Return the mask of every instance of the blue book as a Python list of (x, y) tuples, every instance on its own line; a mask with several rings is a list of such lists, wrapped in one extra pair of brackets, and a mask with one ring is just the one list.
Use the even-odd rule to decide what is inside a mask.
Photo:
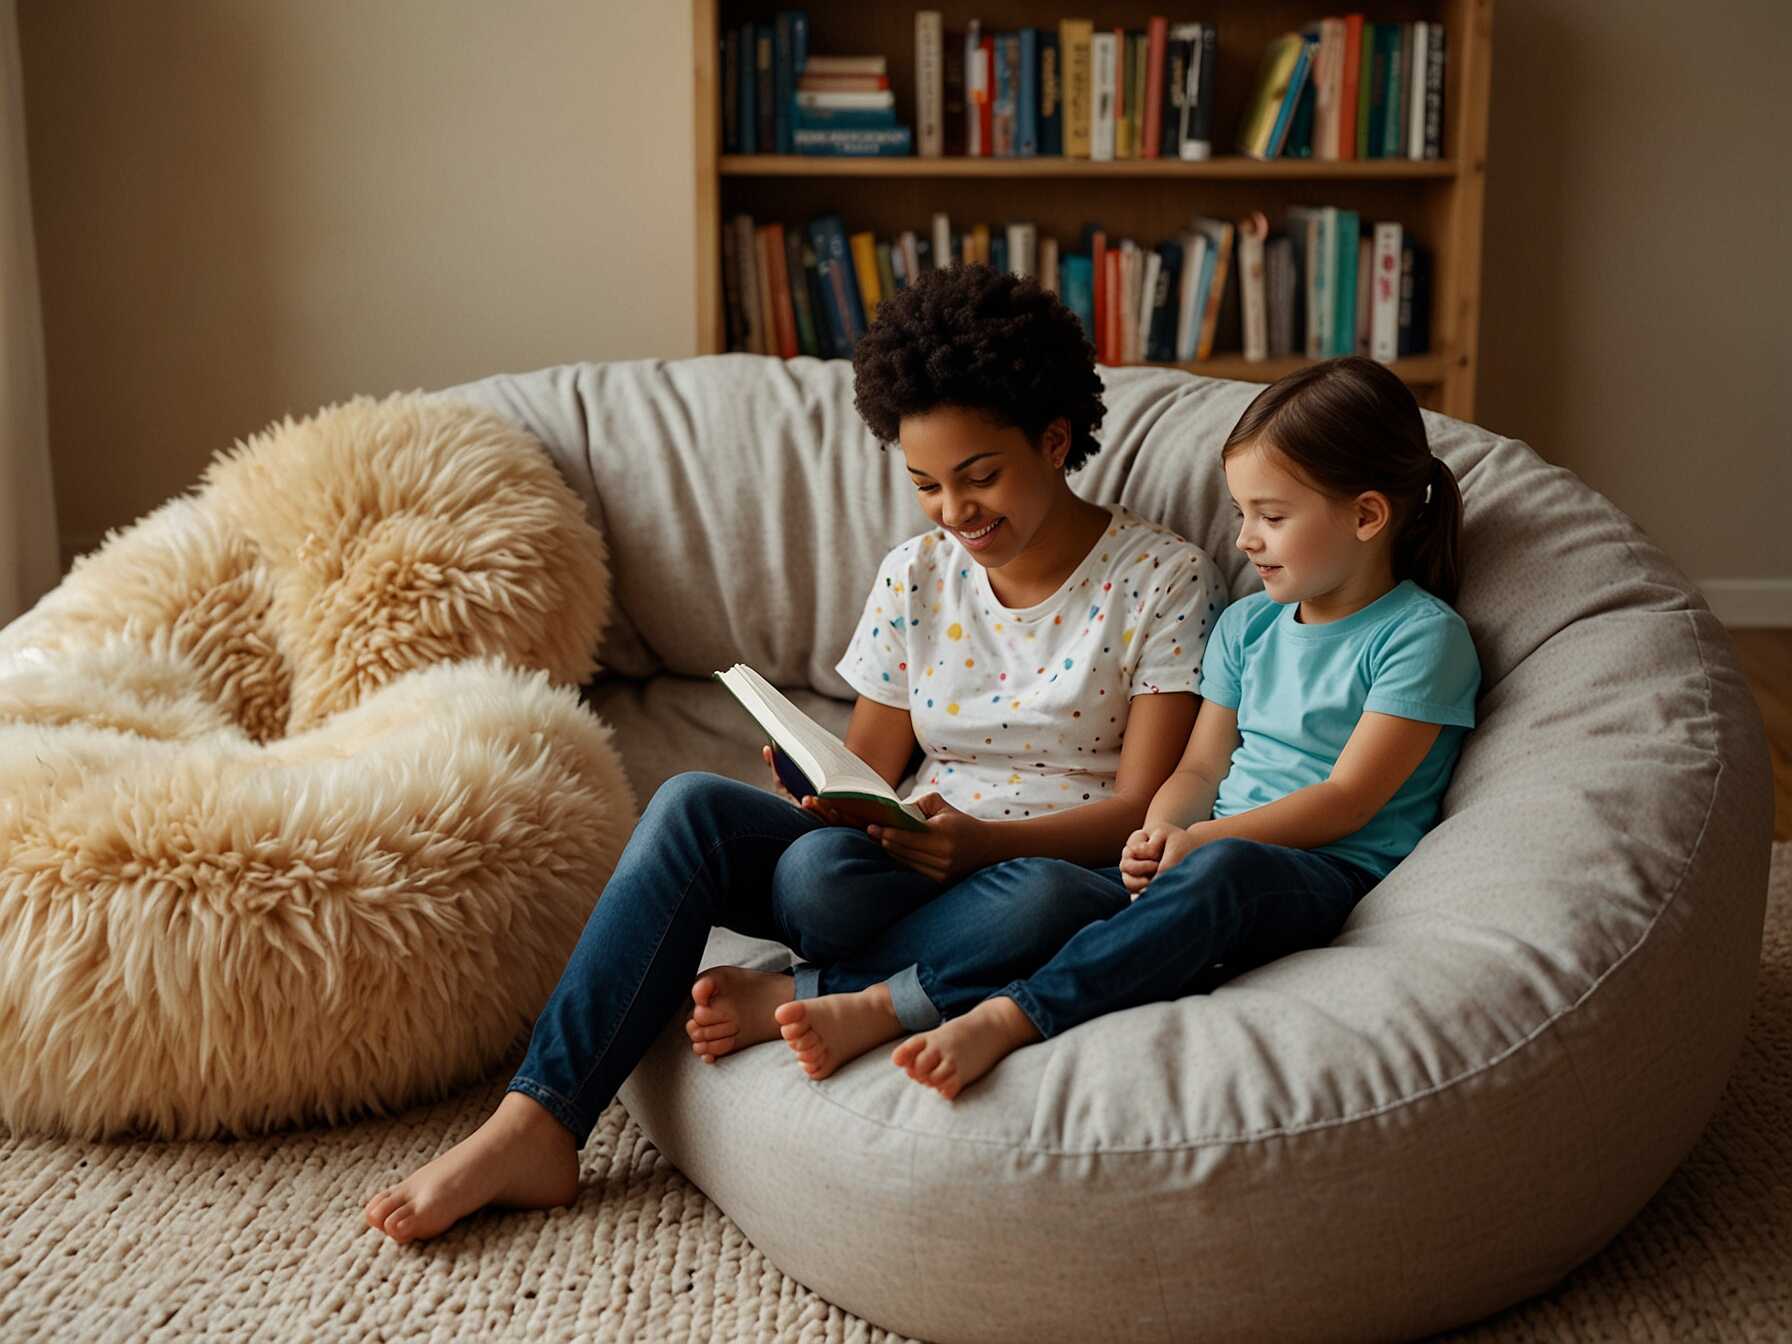
[(740, 50), (738, 88), (738, 140), (740, 153), (751, 154), (758, 152), (756, 133), (757, 109), (755, 43), (753, 26), (750, 22), (740, 25), (738, 41)]
[(994, 154), (1004, 157), (1014, 156), (1016, 152), (1016, 97), (1018, 44), (1013, 34), (997, 34), (993, 41), (994, 83), (991, 122)]
[(990, 241), (990, 266), (999, 274), (1009, 271), (1007, 241), (1005, 236), (993, 236)]
[(842, 305), (849, 342), (855, 344), (867, 327), (859, 280), (842, 217), (835, 212), (819, 217), (826, 241), (826, 254), (832, 267), (831, 280), (844, 290)]
[(1062, 302), (1077, 316), (1089, 341), (1094, 342), (1094, 315), (1091, 256), (1070, 253), (1060, 259), (1060, 288)]
[(774, 73), (775, 85), (773, 115), (777, 154), (793, 153), (792, 138), (795, 85), (795, 52), (792, 27), (792, 11), (779, 11), (775, 18)]
[(1016, 95), (1017, 107), (1016, 137), (1018, 154), (1023, 157), (1035, 157), (1039, 152), (1038, 117), (1038, 34), (1036, 28), (1026, 27), (1018, 31), (1019, 64)]
[(799, 154), (831, 156), (898, 156), (912, 154), (912, 130), (905, 125), (881, 130), (799, 129), (793, 133), (795, 152)]
[(1146, 346), (1146, 358), (1151, 361), (1170, 362), (1175, 361), (1175, 340), (1179, 311), (1180, 278), (1183, 250), (1179, 242), (1167, 241), (1159, 244), (1155, 250), (1161, 261), (1157, 287), (1153, 294), (1150, 321)]
[(1282, 100), (1265, 151), (1265, 158), (1273, 158), (1280, 155), (1293, 120), (1294, 112), (1305, 86), (1317, 46), (1315, 41), (1303, 41), (1290, 78), (1287, 92)]
[(1360, 217), (1356, 211), (1339, 209), (1336, 216), (1334, 277), (1335, 281), (1335, 301), (1329, 354), (1346, 355), (1354, 353), (1356, 344), (1358, 256), (1360, 231)]
[(848, 348), (837, 308), (834, 304), (818, 258), (818, 251), (811, 240), (802, 250), (804, 280), (809, 293), (811, 307), (815, 315), (816, 333), (820, 356), (824, 358), (837, 357)]
[(856, 108), (834, 109), (800, 108), (796, 111), (795, 129), (800, 130), (880, 130), (896, 128), (899, 124), (894, 108)]
[(1039, 153), (1043, 156), (1062, 156), (1062, 113), (1063, 81), (1059, 40), (1055, 32), (1047, 30), (1038, 35), (1038, 72), (1036, 84), (1038, 92), (1038, 125)]

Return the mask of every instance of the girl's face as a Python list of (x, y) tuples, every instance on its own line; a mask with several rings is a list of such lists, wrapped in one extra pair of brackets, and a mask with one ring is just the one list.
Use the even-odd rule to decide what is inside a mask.
[(1236, 544), (1254, 563), (1272, 600), (1282, 604), (1328, 597), (1347, 587), (1373, 557), (1365, 544), (1382, 532), (1387, 518), (1385, 497), (1374, 491), (1351, 500), (1338, 500), (1316, 489), (1294, 474), (1286, 460), (1271, 448), (1254, 444), (1227, 457), (1224, 470), (1240, 526)]
[(900, 445), (923, 510), (933, 522), (949, 531), (979, 563), (990, 569), (1000, 568), (1034, 544), (1065, 485), (1061, 468), (1069, 447), (1068, 427), (1061, 421), (1048, 428), (1037, 448), (1019, 428), (998, 426), (980, 411), (944, 405), (925, 414), (903, 417), (899, 430)]

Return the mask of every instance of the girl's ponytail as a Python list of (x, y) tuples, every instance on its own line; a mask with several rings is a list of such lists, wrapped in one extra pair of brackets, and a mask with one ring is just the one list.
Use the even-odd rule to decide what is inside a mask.
[(1384, 365), (1362, 356), (1347, 356), (1312, 364), (1269, 385), (1250, 403), (1227, 438), (1221, 458), (1262, 441), (1296, 466), (1316, 488), (1344, 500), (1372, 490), (1386, 495), (1393, 507), (1393, 567), (1396, 580), (1409, 578), (1453, 606), (1459, 591), (1459, 540), (1464, 507), (1457, 481), (1447, 465), (1431, 453), (1420, 410), (1409, 388)]
[(1443, 460), (1434, 456), (1430, 460), (1431, 479), (1426, 497), (1398, 534), (1394, 548), (1394, 566), (1396, 577), (1408, 577), (1453, 606), (1459, 591), (1459, 539), (1463, 508), (1460, 490), (1454, 474)]

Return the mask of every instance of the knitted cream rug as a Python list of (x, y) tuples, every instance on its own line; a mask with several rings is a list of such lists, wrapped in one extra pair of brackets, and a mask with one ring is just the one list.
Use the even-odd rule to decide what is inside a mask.
[[(660, 1157), (618, 1105), (610, 1107), (584, 1153), (581, 1197), (569, 1210), (482, 1214), (433, 1242), (402, 1249), (363, 1225), (360, 1210), (369, 1194), (468, 1132), (499, 1100), (508, 1071), (444, 1103), (389, 1119), (241, 1142), (65, 1142), (0, 1136), (0, 1341), (243, 1338), (430, 1340), (492, 1339), (885, 1341), (896, 1338), (828, 1304), (771, 1265), (718, 1209)], [(1447, 1338), (1471, 1341), (1777, 1341), (1792, 1338), (1792, 843), (1776, 845), (1761, 979), (1749, 1035), (1714, 1121), (1681, 1168), (1617, 1240), (1549, 1293)]]

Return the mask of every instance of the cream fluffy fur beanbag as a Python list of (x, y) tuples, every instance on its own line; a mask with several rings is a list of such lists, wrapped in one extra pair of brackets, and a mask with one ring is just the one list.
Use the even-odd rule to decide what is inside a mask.
[(634, 801), (606, 727), (579, 704), (574, 687), (591, 678), (611, 596), (604, 543), (536, 440), (488, 412), (408, 395), (354, 401), (298, 423), (287, 420), (214, 460), (199, 488), (111, 535), (31, 611), (0, 633), (0, 1125), (89, 1136), (143, 1130), (166, 1136), (243, 1133), (405, 1105), (476, 1077), (496, 1064), (550, 991), (634, 823)]

